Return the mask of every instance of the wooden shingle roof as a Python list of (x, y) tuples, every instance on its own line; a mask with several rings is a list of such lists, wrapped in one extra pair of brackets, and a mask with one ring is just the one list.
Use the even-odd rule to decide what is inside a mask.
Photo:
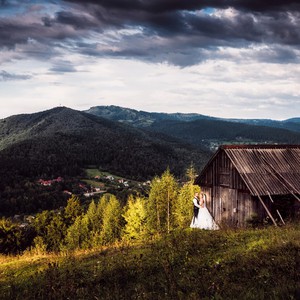
[(233, 145), (225, 145), (220, 147), (216, 155), (217, 155), (219, 151), (224, 151), (240, 175), (252, 195), (275, 195), (300, 194), (300, 145), (241, 145), (237, 146)]

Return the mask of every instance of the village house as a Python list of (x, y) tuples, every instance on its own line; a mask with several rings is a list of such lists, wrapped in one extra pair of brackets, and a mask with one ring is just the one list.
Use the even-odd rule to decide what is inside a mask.
[(268, 219), (272, 221), (275, 225), (283, 224), (288, 220), (299, 218), (300, 208), (300, 145), (222, 145), (216, 152), (204, 168), (200, 175), (196, 178), (195, 183), (201, 187), (201, 191), (206, 195), (206, 205), (217, 223), (220, 225), (239, 227), (243, 227), (254, 219), (260, 221)]

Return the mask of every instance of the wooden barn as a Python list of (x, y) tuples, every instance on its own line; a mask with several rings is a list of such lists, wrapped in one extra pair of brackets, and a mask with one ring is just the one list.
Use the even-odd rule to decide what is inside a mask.
[(206, 196), (207, 207), (218, 224), (239, 227), (244, 227), (247, 223), (257, 221), (269, 220), (276, 225), (284, 223), (288, 220), (295, 219), (299, 219), (300, 197), (300, 145), (223, 145), (216, 152), (196, 179), (195, 184), (199, 185)]

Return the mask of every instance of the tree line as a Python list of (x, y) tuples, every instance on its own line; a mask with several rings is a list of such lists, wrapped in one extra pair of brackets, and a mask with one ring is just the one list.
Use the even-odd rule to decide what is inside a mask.
[(29, 249), (41, 252), (55, 252), (82, 249), (89, 249), (95, 247), (112, 244), (121, 240), (130, 241), (148, 239), (157, 235), (169, 234), (174, 229), (189, 227), (192, 217), (192, 199), (195, 192), (199, 191), (199, 187), (194, 185), (195, 171), (192, 166), (187, 170), (188, 181), (181, 186), (168, 168), (161, 176), (155, 176), (152, 180), (148, 197), (130, 195), (124, 206), (113, 194), (106, 194), (97, 200), (92, 200), (86, 209), (82, 206), (78, 197), (73, 195), (69, 199), (66, 206), (60, 210), (46, 210), (37, 214), (28, 226), (23, 227), (7, 218), (0, 219), (0, 252), (6, 254), (16, 254)]

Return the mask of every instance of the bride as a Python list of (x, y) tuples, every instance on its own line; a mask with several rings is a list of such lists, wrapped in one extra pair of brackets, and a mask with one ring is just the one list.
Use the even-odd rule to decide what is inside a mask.
[(201, 197), (199, 201), (199, 195), (197, 192), (193, 200), (194, 208), (194, 214), (190, 227), (195, 228), (206, 229), (211, 230), (215, 230), (219, 229), (219, 227), (216, 223), (208, 210), (206, 206), (205, 195), (201, 192)]

